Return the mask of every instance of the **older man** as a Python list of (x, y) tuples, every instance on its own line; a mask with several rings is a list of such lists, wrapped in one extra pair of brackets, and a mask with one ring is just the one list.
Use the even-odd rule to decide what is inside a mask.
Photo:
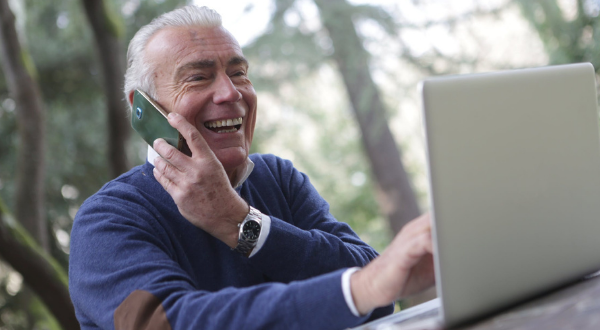
[(125, 92), (131, 105), (134, 89), (144, 90), (169, 113), (169, 123), (185, 137), (187, 147), (182, 153), (159, 138), (149, 150), (148, 162), (111, 181), (82, 205), (73, 225), (70, 264), (70, 288), (78, 319), (84, 329), (342, 329), (391, 312), (391, 304), (396, 298), (416, 292), (433, 283), (429, 218), (423, 217), (412, 222), (394, 240), (384, 254), (374, 260), (376, 252), (358, 238), (346, 224), (336, 221), (329, 213), (327, 203), (319, 196), (305, 175), (294, 169), (291, 163), (271, 155), (249, 155), (257, 109), (257, 96), (248, 77), (249, 66), (236, 40), (221, 25), (220, 15), (210, 9), (188, 6), (163, 15), (141, 29), (129, 45)]

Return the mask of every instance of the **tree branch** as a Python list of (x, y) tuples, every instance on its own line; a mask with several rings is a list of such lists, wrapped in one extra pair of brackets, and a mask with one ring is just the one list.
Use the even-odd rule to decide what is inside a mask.
[(104, 91), (106, 97), (108, 118), (108, 156), (110, 172), (113, 178), (127, 171), (130, 166), (127, 158), (125, 146), (130, 134), (130, 129), (127, 117), (126, 104), (123, 100), (124, 56), (123, 48), (120, 41), (122, 33), (116, 19), (107, 9), (105, 3), (101, 0), (82, 0), (86, 15), (94, 33), (98, 53), (103, 73)]
[(40, 298), (61, 325), (64, 330), (76, 330), (80, 329), (69, 294), (67, 275), (55, 260), (44, 252), (41, 249), (23, 227), (9, 215), (5, 207), (0, 199), (0, 256), (17, 271), (22, 275), (25, 282)]
[(15, 213), (19, 219), (23, 219), (25, 227), (46, 251), (49, 247), (47, 225), (45, 220), (44, 195), (45, 146), (44, 142), (45, 130), (45, 113), (39, 87), (34, 78), (36, 76), (35, 67), (27, 52), (21, 47), (15, 27), (15, 18), (9, 7), (7, 0), (0, 0), (0, 59), (10, 93), (14, 99), (17, 106), (17, 120), (20, 143), (17, 156), (16, 201)]

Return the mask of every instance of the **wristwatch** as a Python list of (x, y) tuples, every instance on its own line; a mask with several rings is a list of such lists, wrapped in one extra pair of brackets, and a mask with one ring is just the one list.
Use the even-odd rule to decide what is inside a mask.
[(239, 229), (238, 244), (233, 250), (238, 252), (245, 256), (249, 256), (249, 255), (252, 250), (256, 245), (261, 232), (262, 224), (262, 213), (254, 207), (249, 206), (250, 210), (248, 214), (242, 222), (238, 225)]

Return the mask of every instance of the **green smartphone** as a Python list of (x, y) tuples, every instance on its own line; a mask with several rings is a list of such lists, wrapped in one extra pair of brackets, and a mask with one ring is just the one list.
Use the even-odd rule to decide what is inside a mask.
[(131, 124), (134, 130), (151, 146), (157, 138), (163, 138), (167, 142), (181, 151), (184, 140), (180, 133), (170, 125), (167, 119), (168, 113), (162, 108), (144, 92), (136, 89), (134, 93), (132, 109)]

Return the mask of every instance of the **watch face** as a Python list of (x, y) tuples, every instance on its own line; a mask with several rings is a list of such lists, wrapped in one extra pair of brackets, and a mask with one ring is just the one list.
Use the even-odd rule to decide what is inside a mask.
[(260, 234), (260, 230), (261, 228), (260, 224), (256, 221), (248, 221), (244, 224), (243, 229), (243, 233), (246, 238), (250, 240), (257, 240)]

